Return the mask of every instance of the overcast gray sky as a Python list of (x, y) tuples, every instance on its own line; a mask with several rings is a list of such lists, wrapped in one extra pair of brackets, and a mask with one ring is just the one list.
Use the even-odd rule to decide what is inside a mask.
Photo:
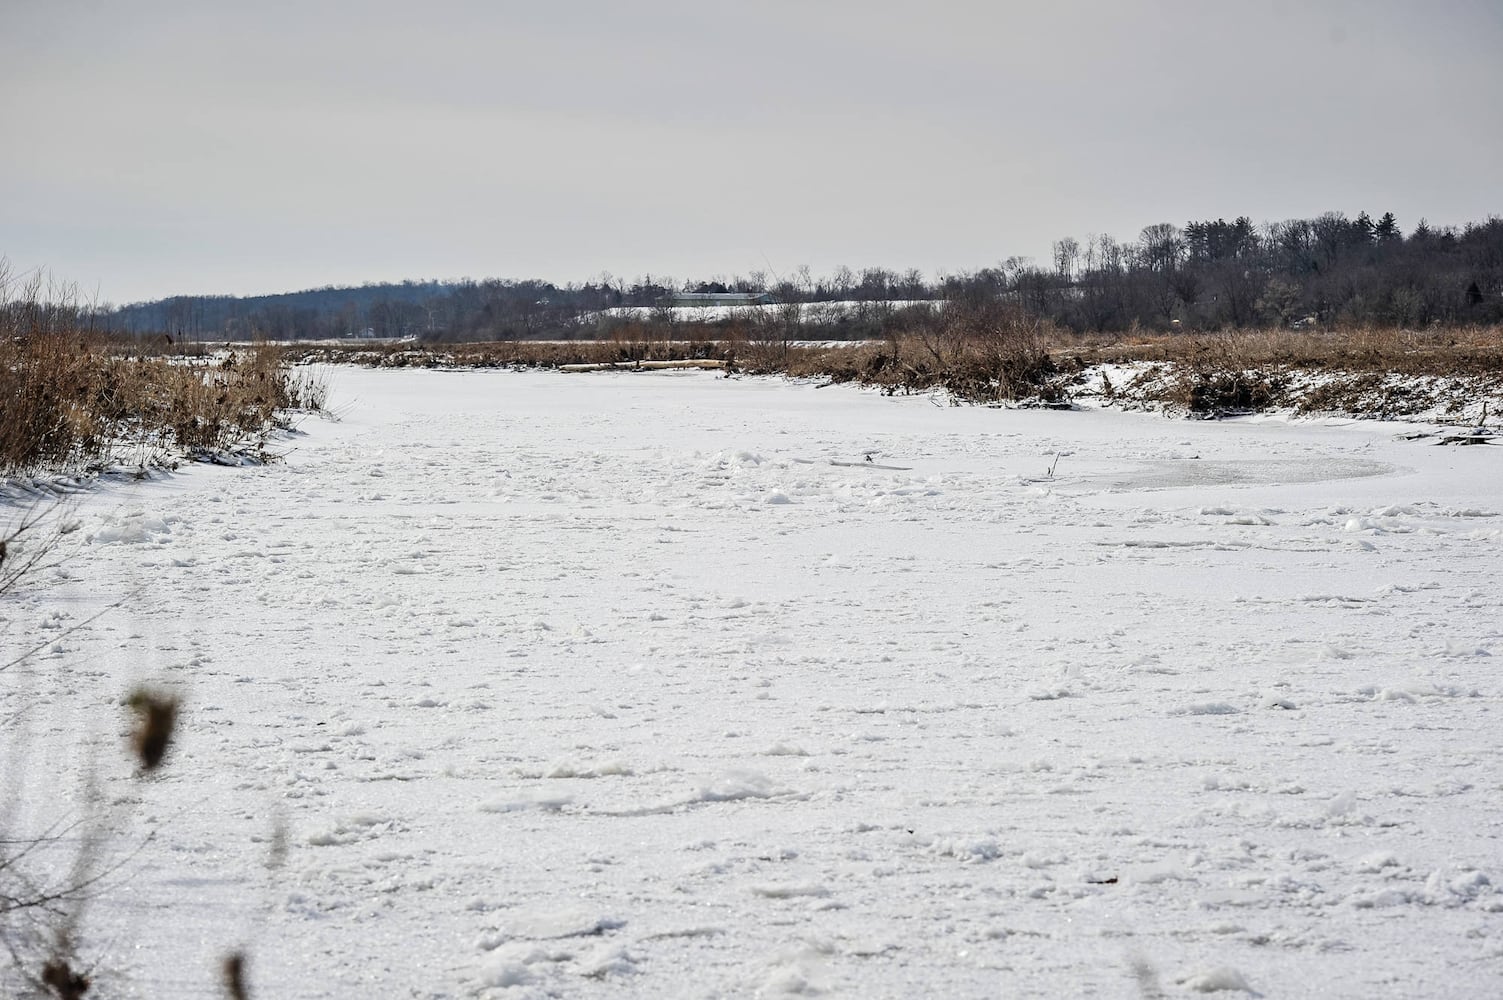
[(695, 276), (845, 265), (955, 271), (991, 265), (1012, 254), (1045, 257), (1054, 238), (1105, 233), (1130, 240), (1148, 223), (1245, 214), (1257, 222), (1336, 211), (1394, 212), (1407, 232), (1422, 214), (1435, 224), (1463, 223), (1503, 211), (1503, 4), (1496, 0), (1163, 0), (980, 2), (625, 0), (363, 2), (6, 0), (0, 12), (0, 251), (16, 269), (42, 266), (115, 303), (186, 292), (243, 294), (412, 277), (541, 277), (563, 282), (600, 274)]

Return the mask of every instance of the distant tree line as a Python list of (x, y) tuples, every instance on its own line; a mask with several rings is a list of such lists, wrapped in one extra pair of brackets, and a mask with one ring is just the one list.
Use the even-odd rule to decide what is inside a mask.
[(1183, 326), (1218, 328), (1346, 324), (1408, 327), (1503, 322), (1503, 217), (1457, 228), (1432, 228), (1422, 219), (1407, 238), (1390, 212), (1374, 221), (1365, 211), (1353, 219), (1334, 213), (1255, 226), (1247, 217), (1190, 222), (1182, 228), (1167, 223), (1145, 227), (1134, 243), (1121, 243), (1106, 235), (1083, 243), (1070, 239), (1056, 241), (1048, 268), (1013, 259), (986, 279), (1016, 296), (1027, 309), (1077, 331), (1121, 331), (1137, 326), (1161, 329)]
[[(609, 310), (633, 306), (670, 320), (663, 306), (675, 292), (766, 292), (783, 304), (856, 301), (886, 304), (987, 296), (1013, 301), (1025, 311), (1076, 331), (1353, 324), (1408, 327), (1503, 322), (1503, 217), (1457, 227), (1432, 228), (1422, 219), (1407, 236), (1390, 212), (1374, 220), (1365, 211), (1353, 219), (1333, 211), (1318, 217), (1255, 225), (1246, 217), (1149, 225), (1130, 243), (1107, 236), (1059, 239), (1048, 262), (1014, 257), (995, 267), (930, 279), (917, 270), (837, 268), (831, 275), (814, 276), (806, 266), (784, 276), (761, 271), (680, 283), (650, 275), (627, 282), (606, 274), (594, 281), (561, 285), (541, 280), (431, 280), (326, 288), (264, 296), (183, 296), (91, 311), (94, 324), (109, 331), (170, 336), (191, 340), (411, 337), (434, 341), (587, 337), (609, 324)], [(845, 330), (851, 336), (868, 335), (867, 323), (855, 323)]]

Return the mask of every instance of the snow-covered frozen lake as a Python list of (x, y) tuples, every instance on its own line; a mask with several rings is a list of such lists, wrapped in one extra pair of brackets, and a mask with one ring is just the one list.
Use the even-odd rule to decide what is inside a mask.
[[(1269, 997), (1479, 997), (1503, 993), (1503, 683), (1503, 449), (1402, 441), (1398, 424), (1267, 420), (1191, 422), (1141, 414), (996, 410), (704, 373), (558, 375), (335, 369), (332, 397), (341, 421), (306, 420), (284, 464), (244, 469), (196, 467), (143, 484), (107, 483), (79, 502), (64, 564), (3, 605), (5, 658), (134, 591), (122, 606), (3, 675), (8, 767), (23, 746), (27, 816), (53, 820), (78, 807), (91, 737), (116, 835), (111, 856), (136, 851), (87, 912), (84, 952), (112, 996), (212, 996), (220, 954), (246, 946), (254, 997), (730, 997), (824, 992), (841, 997), (1174, 996), (1223, 987)], [(120, 749), (122, 693), (139, 680), (180, 689), (186, 705), (181, 739), (161, 777), (133, 782)]]

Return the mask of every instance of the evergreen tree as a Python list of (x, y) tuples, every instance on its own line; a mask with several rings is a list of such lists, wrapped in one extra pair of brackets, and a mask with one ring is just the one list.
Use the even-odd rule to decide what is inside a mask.
[(1402, 233), (1392, 212), (1385, 212), (1379, 219), (1374, 228), (1374, 234), (1379, 241), (1387, 243), (1402, 238)]
[(1374, 242), (1376, 227), (1369, 215), (1363, 210), (1353, 223), (1353, 230), (1355, 242), (1362, 244), (1369, 244)]

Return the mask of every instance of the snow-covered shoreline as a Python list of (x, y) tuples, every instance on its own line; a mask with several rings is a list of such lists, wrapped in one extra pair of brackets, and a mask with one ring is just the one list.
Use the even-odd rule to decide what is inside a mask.
[[(1127, 996), (1151, 978), (1170, 996), (1241, 983), (1265, 996), (1484, 996), (1497, 987), (1503, 914), (1497, 712), (1503, 467), (1494, 448), (1433, 448), (1395, 424), (1272, 417), (1197, 423), (1097, 408), (1065, 412), (934, 406), (929, 398), (697, 374), (339, 370), (330, 387), (340, 422), (310, 420), (283, 464), (243, 469), (196, 467), (143, 483), (106, 482), (79, 501), (61, 568), (3, 606), (6, 651), (136, 596), (3, 677), (7, 709), (28, 714), (25, 793), (31, 819), (55, 818), (87, 769), (78, 734), (92, 734), (125, 851), (154, 834), (87, 914), (86, 947), (118, 994), (195, 997), (212, 993), (217, 955), (247, 946), (255, 996), (733, 996), (824, 991), (848, 997)], [(183, 691), (183, 737), (160, 780), (131, 785), (116, 749), (121, 693), (143, 679)], [(279, 868), (266, 864), (281, 829), (290, 848)]]

